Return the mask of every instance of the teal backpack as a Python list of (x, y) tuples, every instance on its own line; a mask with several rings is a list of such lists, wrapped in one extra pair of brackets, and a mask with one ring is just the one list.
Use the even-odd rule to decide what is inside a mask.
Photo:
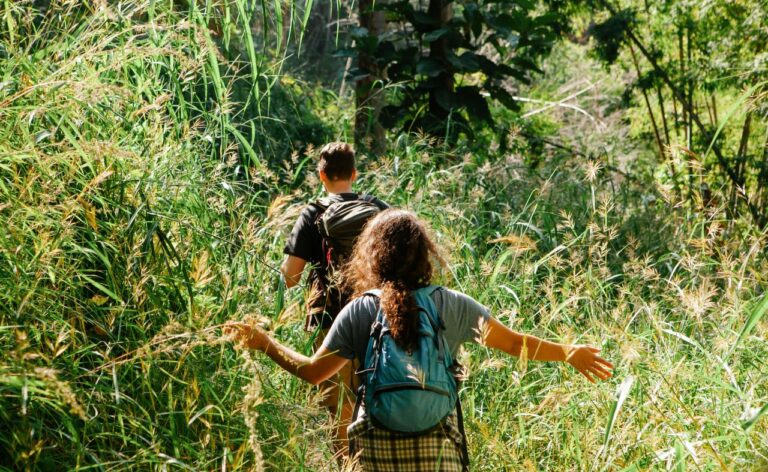
[[(419, 308), (419, 338), (416, 349), (410, 353), (399, 347), (390, 334), (389, 325), (380, 307), (372, 327), (363, 367), (358, 373), (364, 375), (358, 398), (364, 400), (366, 411), (374, 426), (388, 430), (402, 433), (421, 434), (429, 432), (458, 407), (458, 388), (454, 362), (443, 333), (445, 327), (430, 296), (439, 286), (429, 286), (411, 292)], [(365, 294), (380, 298), (381, 290), (371, 290)]]

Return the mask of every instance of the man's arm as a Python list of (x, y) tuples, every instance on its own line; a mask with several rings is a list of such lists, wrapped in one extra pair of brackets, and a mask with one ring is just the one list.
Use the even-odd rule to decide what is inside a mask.
[(280, 270), (284, 277), (286, 287), (290, 288), (296, 285), (300, 282), (303, 271), (306, 264), (305, 260), (299, 257), (291, 255), (288, 255), (281, 265)]

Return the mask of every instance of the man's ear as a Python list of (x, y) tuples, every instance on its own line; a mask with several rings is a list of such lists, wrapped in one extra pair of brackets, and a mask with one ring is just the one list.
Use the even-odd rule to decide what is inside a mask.
[(322, 183), (327, 184), (330, 180), (327, 175), (325, 171), (321, 170), (319, 172), (318, 170), (319, 177)]
[(351, 174), (350, 177), (350, 182), (354, 182), (357, 176), (357, 172), (356, 169), (353, 169)]

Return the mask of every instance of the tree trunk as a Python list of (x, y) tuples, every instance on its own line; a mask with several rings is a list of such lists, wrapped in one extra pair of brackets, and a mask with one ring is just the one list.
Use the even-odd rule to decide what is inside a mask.
[[(358, 68), (362, 71), (368, 72), (366, 76), (356, 81), (355, 85), (356, 103), (355, 126), (355, 142), (358, 149), (364, 149), (376, 155), (382, 154), (386, 150), (385, 134), (384, 129), (380, 123), (379, 116), (384, 104), (384, 92), (383, 81), (385, 77), (385, 71), (379, 69), (374, 57), (361, 51), (358, 56)], [(359, 0), (359, 22), (360, 26), (367, 29), (369, 35), (378, 36), (386, 31), (386, 19), (383, 11), (373, 11), (374, 0)]]
[[(445, 37), (431, 43), (430, 48), (429, 57), (435, 61), (446, 66), (446, 70), (440, 73), (436, 78), (436, 82), (440, 88), (449, 91), (453, 91), (454, 87), (454, 75), (449, 65), (447, 58), (448, 48)], [(444, 27), (452, 17), (452, 3), (448, 0), (430, 0), (427, 13), (430, 17), (440, 24), (434, 28), (437, 29)], [(436, 89), (430, 90), (429, 103), (429, 113), (436, 122), (441, 123), (448, 124), (449, 112), (437, 102)]]

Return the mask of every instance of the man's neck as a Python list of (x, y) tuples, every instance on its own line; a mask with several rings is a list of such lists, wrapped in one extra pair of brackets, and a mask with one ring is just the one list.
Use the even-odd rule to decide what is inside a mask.
[(330, 186), (326, 187), (326, 191), (331, 195), (334, 195), (346, 193), (353, 193), (353, 190), (351, 184), (347, 184), (349, 185), (342, 185), (331, 187)]

